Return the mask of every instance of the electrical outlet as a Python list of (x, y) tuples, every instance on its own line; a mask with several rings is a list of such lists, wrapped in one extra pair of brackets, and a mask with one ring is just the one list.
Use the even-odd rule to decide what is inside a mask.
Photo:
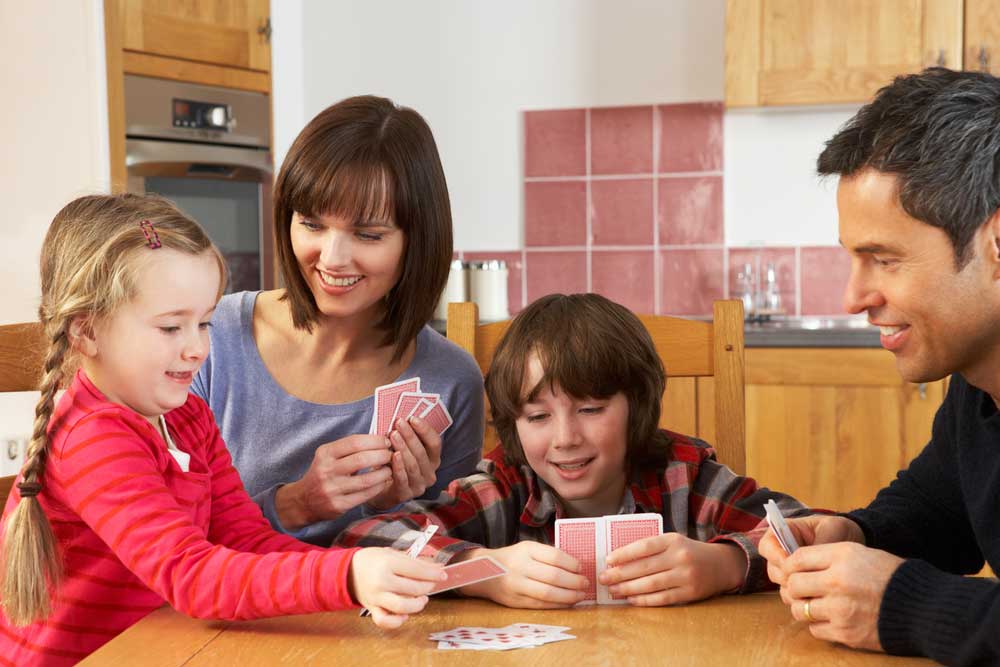
[(29, 441), (29, 436), (8, 436), (0, 439), (0, 445), (2, 445), (2, 451), (0, 451), (0, 476), (7, 476), (16, 474), (20, 469), (23, 463), (25, 454)]

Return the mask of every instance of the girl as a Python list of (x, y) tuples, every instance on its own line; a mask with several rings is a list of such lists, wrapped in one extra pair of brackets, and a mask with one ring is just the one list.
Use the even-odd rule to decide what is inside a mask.
[[(415, 497), (434, 498), (452, 479), (472, 473), (481, 456), (483, 413), (482, 376), (473, 358), (426, 325), (445, 284), (452, 255), (451, 213), (443, 170), (430, 128), (417, 113), (381, 97), (349, 98), (322, 111), (300, 132), (284, 160), (274, 190), (275, 248), (286, 288), (264, 292), (244, 292), (223, 298), (213, 318), (212, 353), (194, 382), (193, 392), (205, 399), (219, 420), (221, 431), (248, 491), (275, 528), (309, 542), (327, 545), (348, 523)], [(376, 386), (420, 376), (422, 392), (438, 393), (455, 421), (442, 438), (420, 419), (398, 424), (389, 439), (369, 434)]]
[(764, 564), (755, 547), (764, 531), (756, 528), (764, 516), (764, 502), (773, 497), (786, 515), (807, 512), (803, 506), (786, 496), (765, 490), (716, 462), (713, 450), (701, 440), (657, 429), (666, 374), (647, 331), (631, 311), (596, 294), (544, 296), (516, 316), (498, 346), (485, 383), (500, 444), (479, 466), (479, 473), (453, 482), (436, 502), (407, 503), (400, 512), (367, 520), (350, 527), (339, 542), (347, 544), (385, 545), (409, 541), (409, 531), (431, 522), (442, 528), (430, 542), (430, 554), (441, 563), (489, 554), (509, 568), (508, 576), (462, 588), (462, 593), (517, 607), (560, 607), (581, 602), (587, 582), (574, 558), (554, 548), (554, 523), (558, 518), (651, 512), (662, 514), (665, 534), (638, 541), (610, 553), (600, 582), (635, 605), (680, 604), (721, 593), (757, 591), (767, 583)]
[[(208, 325), (225, 280), (223, 259), (199, 227), (162, 198), (125, 195), (84, 197), (69, 203), (55, 218), (42, 246), (40, 319), (50, 341), (32, 438), (19, 479), (7, 502), (2, 523), (4, 568), (0, 625), (0, 665), (73, 664), (165, 602), (188, 614), (204, 618), (239, 619), (367, 606), (380, 626), (395, 627), (426, 604), (424, 595), (441, 576), (439, 566), (417, 563), (394, 550), (322, 550), (273, 531), (245, 492), (205, 403), (187, 391), (208, 350)], [(67, 390), (56, 403), (55, 394), (62, 384)]]

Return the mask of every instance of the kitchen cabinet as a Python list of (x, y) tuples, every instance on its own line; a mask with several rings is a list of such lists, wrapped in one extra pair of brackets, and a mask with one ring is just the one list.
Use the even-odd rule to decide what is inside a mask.
[[(963, 15), (965, 11), (966, 40), (971, 36), (991, 39), (992, 48), (997, 51), (996, 0), (739, 0), (726, 0), (725, 100), (728, 107), (850, 103), (867, 101), (896, 75), (915, 72), (936, 64), (954, 68), (962, 67)], [(978, 17), (993, 17), (993, 31), (972, 25), (981, 22)]]
[[(892, 354), (878, 348), (750, 348), (746, 349), (747, 472), (761, 484), (790, 494), (813, 507), (847, 510), (867, 504), (923, 447), (929, 438), (934, 414), (943, 401), (946, 380), (916, 386), (901, 380)], [(668, 427), (713, 442), (711, 379), (668, 380), (662, 423)]]
[(995, 0), (965, 0), (964, 68), (970, 70), (986, 71), (1000, 76), (1000, 4)]
[(262, 71), (270, 71), (270, 25), (268, 0), (207, 0), (181, 3), (171, 0), (118, 0), (124, 29), (124, 50), (129, 51), (230, 67)]

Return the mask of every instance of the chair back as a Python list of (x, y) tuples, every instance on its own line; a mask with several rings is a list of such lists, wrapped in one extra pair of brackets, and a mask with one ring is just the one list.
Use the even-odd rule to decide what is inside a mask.
[[(672, 409), (678, 405), (671, 393), (671, 382), (679, 378), (690, 378), (688, 394), (676, 397), (691, 413), (687, 428), (672, 428), (705, 439), (713, 445), (720, 461), (742, 476), (746, 472), (744, 358), (743, 306), (740, 300), (721, 300), (713, 303), (713, 318), (711, 322), (664, 316), (639, 315), (639, 319), (648, 330), (668, 375), (668, 389), (664, 395), (664, 408), (660, 426), (670, 427)], [(448, 304), (447, 337), (471, 354), (485, 374), (491, 362), (494, 350), (507, 328), (509, 321), (479, 324), (477, 304), (469, 302)], [(488, 423), (484, 453), (497, 444), (495, 435)]]
[[(9, 392), (35, 391), (39, 389), (43, 368), (46, 345), (41, 324), (37, 322), (5, 325), (0, 326), (0, 393)], [(15, 476), (0, 477), (0, 510), (1, 510), (14, 483)]]

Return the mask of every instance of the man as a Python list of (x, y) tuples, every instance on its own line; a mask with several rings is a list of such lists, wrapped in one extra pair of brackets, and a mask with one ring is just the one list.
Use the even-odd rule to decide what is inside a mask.
[(900, 374), (909, 382), (928, 382), (952, 374), (947, 398), (936, 415), (929, 444), (867, 507), (841, 516), (815, 516), (788, 521), (802, 548), (787, 557), (772, 533), (763, 538), (759, 552), (769, 561), (768, 572), (795, 618), (807, 621), (815, 637), (894, 654), (919, 654), (953, 665), (1000, 664), (1000, 585), (993, 579), (962, 576), (979, 572), (985, 561), (1000, 572), (1000, 197), (1000, 79), (986, 74), (936, 68), (894, 80), (830, 140), (817, 161), (820, 175), (839, 175), (838, 200), (840, 242), (851, 255), (852, 268), (844, 299), (848, 312), (867, 312), (869, 321), (881, 328), (881, 344), (894, 354)]

